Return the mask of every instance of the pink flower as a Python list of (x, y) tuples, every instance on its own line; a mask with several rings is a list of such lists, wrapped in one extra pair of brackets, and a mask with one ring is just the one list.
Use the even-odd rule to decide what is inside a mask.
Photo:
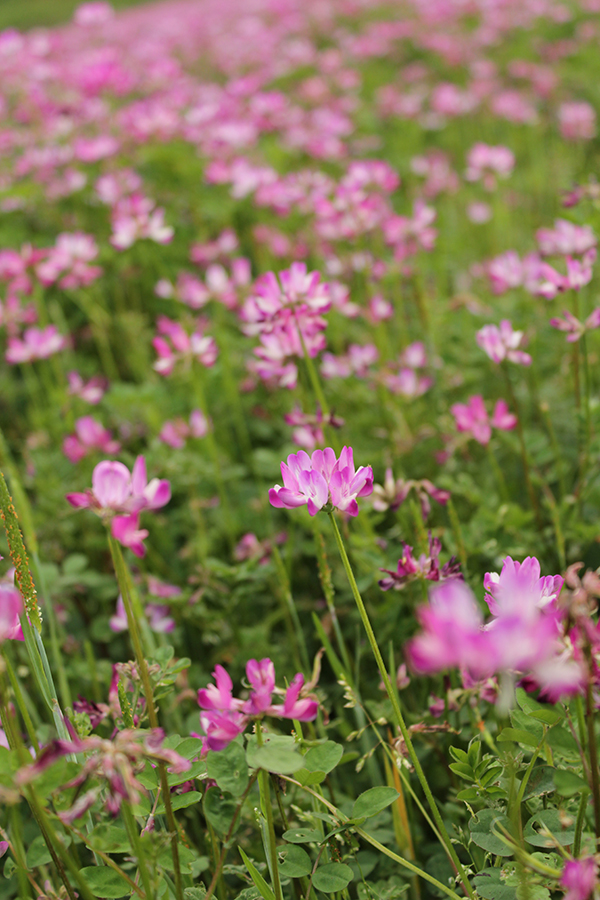
[(90, 453), (96, 450), (108, 455), (113, 455), (119, 452), (121, 444), (113, 439), (110, 432), (91, 416), (86, 416), (77, 420), (75, 424), (76, 434), (67, 436), (63, 442), (63, 451), (71, 462), (76, 463)]
[(198, 438), (204, 438), (208, 432), (209, 422), (200, 409), (195, 409), (190, 415), (189, 420), (189, 424), (183, 419), (179, 418), (175, 420), (165, 422), (158, 436), (161, 441), (176, 449), (182, 448), (189, 437)]
[(111, 519), (111, 534), (124, 546), (130, 548), (136, 556), (143, 557), (146, 553), (142, 542), (148, 535), (148, 531), (139, 527), (139, 514), (142, 510), (160, 508), (168, 503), (171, 496), (170, 485), (167, 480), (153, 479), (148, 483), (144, 456), (138, 456), (131, 473), (125, 465), (117, 461), (103, 461), (96, 466), (92, 475), (92, 489), (82, 493), (71, 493), (65, 496), (67, 500), (74, 508), (90, 508), (102, 517)]
[(301, 673), (297, 673), (294, 677), (286, 692), (283, 707), (279, 706), (272, 708), (280, 715), (287, 718), (295, 719), (299, 721), (312, 721), (316, 718), (318, 710), (318, 703), (315, 699), (308, 697), (300, 699), (299, 696), (304, 684), (304, 677)]
[(44, 359), (68, 347), (68, 339), (59, 333), (55, 325), (50, 325), (43, 329), (33, 328), (26, 329), (21, 339), (9, 337), (8, 342), (8, 348), (6, 352), (6, 361), (11, 364), (27, 363), (39, 359)]
[(7, 580), (0, 581), (0, 642), (9, 639), (23, 641), (24, 639), (20, 618), (24, 611), (21, 595), (17, 587), (14, 584), (9, 571)]
[(488, 444), (492, 434), (492, 426), (502, 430), (511, 430), (515, 428), (517, 423), (516, 416), (510, 413), (504, 400), (497, 400), (491, 422), (488, 416), (483, 399), (479, 394), (470, 398), (467, 404), (455, 404), (451, 407), (451, 411), (454, 415), (458, 431), (470, 433), (472, 437), (482, 445)]
[(249, 660), (246, 666), (247, 679), (252, 687), (250, 698), (244, 706), (244, 712), (252, 716), (261, 715), (268, 711), (271, 705), (272, 694), (275, 687), (275, 670), (271, 659), (265, 658), (259, 662), (253, 659)]
[(129, 515), (118, 515), (111, 519), (111, 532), (114, 538), (124, 546), (130, 549), (137, 557), (142, 558), (145, 554), (146, 550), (143, 544), (143, 540), (148, 537), (149, 533), (147, 529), (139, 529), (139, 513), (133, 513)]
[(478, 344), (495, 363), (499, 363), (506, 359), (515, 363), (528, 366), (532, 361), (530, 355), (519, 349), (523, 336), (523, 332), (513, 330), (511, 322), (507, 320), (502, 320), (499, 327), (492, 325), (487, 325), (478, 331), (476, 338)]
[(487, 677), (494, 672), (493, 658), (490, 654), (490, 644), (489, 635), (483, 631), (483, 617), (474, 595), (462, 580), (450, 579), (432, 589), (429, 605), (419, 607), (416, 614), (424, 631), (409, 642), (406, 649), (409, 662), (414, 670), (425, 673), (439, 672), (449, 668), (465, 668), (476, 678)]
[(368, 496), (373, 491), (373, 476), (371, 467), (361, 467), (355, 471), (352, 448), (344, 447), (338, 460), (333, 449), (315, 450), (310, 458), (304, 450), (289, 456), (286, 464), (281, 462), (281, 468), (284, 487), (277, 485), (269, 491), (269, 499), (272, 505), (278, 508), (292, 508), (307, 505), (309, 513), (312, 517), (329, 502), (335, 507), (353, 516), (358, 514), (357, 498)]
[(585, 101), (563, 103), (559, 106), (558, 117), (561, 136), (568, 141), (591, 140), (596, 136), (596, 115), (593, 107)]
[(401, 478), (395, 479), (391, 468), (387, 468), (383, 485), (377, 484), (373, 486), (373, 508), (377, 511), (382, 512), (388, 509), (395, 511), (403, 504), (410, 492), (414, 490), (420, 503), (423, 519), (427, 518), (431, 510), (430, 497), (444, 506), (450, 498), (450, 492), (437, 488), (432, 482), (427, 479), (418, 480)]
[(600, 308), (596, 308), (586, 319), (582, 324), (571, 312), (564, 310), (563, 313), (564, 318), (556, 317), (550, 320), (551, 326), (566, 333), (566, 338), (567, 342), (575, 342), (579, 340), (586, 331), (600, 327)]
[(511, 150), (504, 146), (491, 146), (478, 141), (469, 151), (467, 159), (467, 170), (464, 176), (468, 182), (483, 180), (484, 187), (488, 190), (493, 190), (496, 186), (496, 175), (505, 178), (511, 174), (515, 164), (515, 157)]
[(233, 697), (231, 677), (222, 666), (217, 665), (213, 674), (216, 683), (198, 691), (198, 701), (201, 708), (200, 719), (201, 727), (205, 734), (203, 750), (222, 750), (243, 731), (250, 720), (254, 718), (262, 719), (265, 715), (297, 719), (301, 721), (311, 721), (317, 716), (318, 702), (311, 696), (301, 697), (305, 679), (300, 673), (295, 676), (285, 694), (284, 704), (272, 704), (273, 693), (283, 694), (281, 690), (276, 688), (274, 664), (266, 657), (259, 661), (252, 659), (247, 662), (246, 675), (251, 687), (249, 698), (245, 701)]
[(140, 194), (136, 193), (129, 196), (122, 197), (113, 208), (112, 221), (113, 233), (109, 241), (117, 250), (125, 250), (132, 246), (137, 240), (148, 239), (160, 244), (170, 243), (174, 234), (174, 229), (164, 223), (165, 209), (154, 207), (156, 202)]
[(540, 252), (543, 256), (562, 255), (582, 255), (596, 246), (597, 240), (591, 227), (587, 225), (577, 225), (567, 220), (557, 219), (554, 224), (554, 229), (542, 228), (537, 231), (536, 236)]
[(557, 600), (565, 580), (559, 575), (541, 577), (540, 562), (534, 557), (528, 557), (521, 563), (514, 561), (508, 555), (504, 561), (501, 573), (485, 573), (484, 586), (487, 592), (486, 599), (491, 612), (495, 616), (518, 614), (525, 618), (552, 604)]
[(560, 881), (561, 886), (566, 889), (565, 900), (587, 900), (593, 892), (596, 885), (597, 865), (593, 857), (588, 857), (580, 859), (570, 859), (565, 864)]
[(158, 320), (158, 327), (159, 335), (153, 339), (153, 345), (159, 357), (153, 367), (160, 375), (167, 376), (172, 373), (177, 362), (182, 361), (188, 365), (194, 359), (207, 367), (212, 367), (216, 361), (218, 354), (217, 346), (213, 338), (205, 335), (199, 328), (190, 335), (186, 331), (183, 326), (164, 316), (160, 316)]
[(114, 10), (111, 4), (102, 0), (91, 0), (91, 2), (84, 3), (77, 7), (74, 14), (74, 21), (77, 25), (87, 27), (96, 27), (109, 21), (114, 17)]
[(97, 405), (103, 397), (109, 383), (102, 376), (95, 376), (86, 383), (78, 372), (72, 371), (68, 373), (69, 389), (69, 394), (77, 396), (92, 405)]
[(438, 582), (453, 578), (463, 579), (460, 568), (454, 556), (440, 568), (439, 561), (439, 555), (441, 551), (441, 541), (429, 534), (429, 553), (420, 554), (416, 559), (413, 555), (413, 547), (403, 542), (403, 555), (398, 561), (396, 570), (381, 569), (389, 576), (378, 582), (380, 588), (385, 591), (393, 588), (397, 590), (403, 589), (407, 584), (416, 579), (423, 579)]
[(269, 498), (271, 505), (280, 508), (292, 508), (307, 505), (309, 513), (312, 517), (328, 502), (329, 496), (328, 484), (322, 474), (312, 469), (311, 459), (305, 451), (299, 451), (298, 454), (291, 454), (287, 460), (287, 465), (281, 462), (281, 471), (283, 482), (283, 488), (278, 485), (269, 490)]

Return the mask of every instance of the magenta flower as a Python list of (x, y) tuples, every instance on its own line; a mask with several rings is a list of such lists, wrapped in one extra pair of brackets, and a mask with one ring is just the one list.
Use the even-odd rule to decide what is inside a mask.
[(420, 607), (417, 611), (417, 617), (423, 629), (422, 633), (409, 642), (406, 649), (409, 662), (415, 671), (425, 673), (439, 672), (449, 668), (467, 669), (475, 678), (489, 677), (494, 671), (493, 659), (490, 655), (489, 636), (483, 629), (483, 616), (474, 596), (468, 587), (461, 580), (451, 579), (431, 590), (429, 605)]
[(506, 359), (515, 363), (528, 366), (532, 361), (530, 355), (519, 349), (523, 336), (523, 332), (513, 330), (512, 325), (509, 320), (502, 320), (499, 327), (492, 325), (487, 325), (478, 331), (476, 337), (478, 345), (482, 348), (493, 362), (500, 363)]
[(396, 511), (405, 501), (410, 492), (414, 490), (420, 502), (423, 519), (427, 518), (431, 511), (430, 498), (443, 505), (447, 503), (450, 497), (450, 492), (438, 488), (428, 479), (419, 480), (399, 478), (395, 479), (391, 468), (386, 468), (384, 485), (374, 484), (372, 505), (376, 511), (383, 512), (389, 509)]
[[(165, 605), (152, 603), (147, 605), (145, 609), (151, 630), (157, 633), (167, 633), (173, 631), (176, 623), (173, 618), (169, 616), (169, 607)], [(128, 624), (123, 600), (121, 595), (119, 595), (117, 601), (116, 609), (114, 615), (109, 618), (109, 625), (111, 630), (117, 633), (128, 630)]]
[(129, 515), (115, 516), (111, 522), (111, 530), (113, 537), (117, 540), (124, 546), (132, 550), (135, 555), (140, 558), (144, 556), (146, 551), (142, 541), (149, 536), (148, 530), (139, 528), (139, 513), (133, 513)]
[(95, 450), (107, 455), (113, 455), (119, 452), (121, 446), (119, 442), (113, 439), (110, 432), (91, 416), (86, 416), (77, 420), (75, 424), (76, 434), (67, 436), (63, 442), (63, 452), (72, 463), (76, 463)]
[(146, 552), (142, 541), (149, 535), (145, 529), (139, 529), (139, 513), (146, 509), (152, 510), (160, 508), (169, 502), (171, 496), (170, 483), (166, 480), (153, 479), (148, 483), (144, 456), (138, 456), (131, 473), (125, 465), (117, 461), (103, 461), (96, 466), (92, 475), (92, 489), (85, 492), (77, 492), (66, 495), (67, 500), (74, 508), (90, 508), (100, 516), (111, 520), (111, 530), (113, 537), (140, 557)]
[(160, 316), (158, 320), (158, 327), (159, 335), (154, 338), (152, 343), (159, 357), (153, 367), (160, 375), (167, 376), (171, 374), (177, 362), (181, 360), (188, 364), (194, 359), (207, 367), (212, 367), (217, 359), (218, 353), (217, 345), (212, 337), (204, 335), (199, 327), (190, 336), (181, 325), (164, 316)]
[(516, 416), (510, 413), (505, 400), (497, 400), (491, 420), (490, 420), (481, 395), (476, 395), (470, 398), (467, 404), (455, 404), (451, 407), (451, 411), (454, 415), (458, 431), (468, 433), (478, 442), (483, 445), (487, 445), (490, 440), (493, 427), (503, 430), (511, 430), (515, 428), (517, 423)]
[(301, 673), (297, 673), (294, 677), (285, 694), (283, 709), (279, 706), (271, 707), (271, 714), (279, 714), (286, 718), (295, 719), (299, 721), (313, 721), (316, 717), (318, 710), (318, 703), (315, 699), (308, 697), (301, 698), (299, 696), (304, 685), (304, 677)]
[(424, 631), (409, 643), (407, 650), (412, 666), (419, 671), (433, 673), (449, 667), (460, 667), (476, 680), (498, 673), (523, 676), (555, 702), (561, 696), (581, 692), (586, 680), (585, 667), (573, 656), (571, 646), (563, 631), (562, 620), (564, 616), (555, 603), (562, 586), (562, 578), (558, 576), (541, 577), (538, 559), (528, 558), (519, 564), (507, 556), (501, 574), (488, 573), (484, 580), (492, 617), (485, 625), (475, 597), (465, 584), (455, 579), (433, 590), (429, 606), (421, 607), (417, 614)]
[(71, 371), (68, 373), (69, 389), (68, 393), (79, 397), (86, 402), (92, 405), (97, 405), (104, 395), (108, 386), (108, 382), (103, 378), (99, 376), (95, 376), (86, 383), (77, 371)]
[(246, 701), (233, 697), (231, 678), (222, 666), (217, 665), (213, 674), (216, 683), (198, 691), (198, 701), (201, 708), (200, 723), (205, 736), (203, 750), (220, 751), (243, 732), (251, 719), (260, 719), (265, 715), (311, 721), (317, 716), (318, 703), (312, 696), (302, 696), (305, 678), (298, 672), (285, 692), (284, 704), (272, 704), (273, 693), (284, 694), (275, 684), (275, 670), (271, 660), (266, 658), (259, 661), (252, 659), (247, 662), (246, 674), (252, 689)]
[(567, 220), (557, 219), (554, 224), (554, 229), (544, 228), (537, 230), (536, 237), (540, 252), (543, 256), (562, 255), (582, 255), (596, 246), (597, 240), (591, 227), (587, 225), (577, 225)]
[(527, 557), (521, 564), (508, 556), (504, 560), (501, 573), (486, 573), (483, 582), (487, 594), (485, 598), (491, 613), (495, 616), (518, 614), (524, 618), (555, 603), (562, 589), (564, 579), (558, 575), (541, 577), (541, 569), (539, 561), (534, 557)]
[(0, 643), (6, 640), (24, 640), (20, 618), (24, 611), (23, 602), (19, 591), (12, 581), (12, 576), (15, 570), (9, 570), (5, 580), (0, 581)]
[(280, 463), (284, 487), (277, 485), (269, 491), (269, 499), (272, 505), (278, 508), (294, 508), (305, 505), (312, 517), (328, 503), (354, 517), (358, 514), (357, 498), (371, 495), (373, 488), (373, 474), (370, 466), (355, 469), (352, 449), (344, 446), (338, 460), (333, 449), (315, 450), (311, 457), (304, 451), (289, 455), (287, 463)]
[(558, 112), (559, 125), (561, 136), (566, 140), (572, 141), (593, 139), (596, 134), (596, 116), (594, 108), (588, 103), (584, 101), (573, 101), (560, 104)]
[(204, 438), (208, 432), (209, 422), (200, 409), (196, 409), (190, 414), (189, 423), (181, 418), (165, 422), (158, 437), (161, 441), (176, 449), (182, 448), (185, 444), (188, 438)]
[(580, 859), (574, 859), (568, 860), (565, 864), (560, 881), (561, 886), (566, 889), (565, 900), (587, 900), (593, 892), (596, 884), (597, 865), (593, 857), (587, 857)]
[(43, 329), (29, 328), (24, 331), (21, 339), (12, 337), (8, 338), (8, 345), (6, 353), (6, 361), (11, 364), (27, 363), (39, 359), (45, 359), (67, 347), (69, 343), (68, 339), (59, 333), (55, 325), (50, 325)]
[(577, 342), (587, 331), (600, 327), (600, 308), (596, 308), (583, 323), (570, 312), (564, 309), (563, 314), (564, 318), (557, 317), (550, 319), (550, 325), (555, 328), (566, 333), (566, 338), (567, 342)]
[(439, 555), (441, 551), (441, 543), (438, 537), (434, 538), (429, 532), (429, 553), (420, 554), (416, 559), (413, 555), (413, 547), (403, 542), (403, 555), (398, 561), (396, 570), (381, 569), (389, 576), (378, 582), (380, 588), (386, 591), (392, 588), (399, 590), (405, 587), (408, 583), (417, 579), (423, 579), (438, 582), (453, 578), (458, 578), (462, 580), (460, 565), (454, 556), (440, 568), (439, 561)]

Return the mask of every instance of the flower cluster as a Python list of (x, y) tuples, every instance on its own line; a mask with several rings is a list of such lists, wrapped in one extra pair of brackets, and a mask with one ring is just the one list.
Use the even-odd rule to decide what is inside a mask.
[(260, 346), (253, 351), (258, 361), (254, 361), (252, 367), (261, 378), (267, 381), (275, 380), (280, 386), (294, 388), (297, 380), (297, 367), (289, 358), (301, 358), (305, 351), (312, 358), (325, 348), (324, 330), (328, 324), (322, 315), (331, 309), (332, 301), (329, 285), (321, 282), (319, 272), (308, 272), (305, 263), (296, 262), (288, 269), (280, 272), (278, 278), (272, 271), (260, 276), (243, 306), (240, 314), (245, 334), (259, 336)]
[(482, 395), (473, 395), (466, 404), (452, 404), (451, 411), (454, 416), (458, 431), (467, 433), (480, 444), (487, 445), (491, 439), (492, 427), (501, 430), (513, 430), (517, 424), (516, 416), (509, 412), (507, 404), (504, 400), (497, 400), (491, 419), (488, 415)]
[(540, 564), (536, 558), (528, 557), (521, 563), (506, 557), (501, 573), (488, 573), (484, 580), (486, 598), (492, 617), (486, 624), (476, 598), (466, 584), (456, 579), (450, 580), (432, 590), (429, 605), (421, 607), (417, 614), (424, 631), (407, 644), (407, 651), (412, 667), (418, 672), (437, 672), (453, 667), (464, 669), (473, 679), (485, 679), (496, 673), (509, 673), (527, 677), (551, 699), (580, 691), (585, 681), (585, 668), (568, 651), (568, 642), (562, 626), (564, 614), (557, 602), (563, 583), (561, 575), (540, 577)]
[[(220, 751), (244, 731), (250, 721), (267, 716), (283, 717), (300, 721), (313, 721), (318, 713), (318, 701), (312, 697), (304, 695), (304, 676), (300, 673), (296, 674), (285, 692), (275, 688), (275, 667), (269, 658), (258, 661), (253, 659), (247, 663), (246, 673), (251, 689), (247, 700), (234, 698), (232, 693), (233, 683), (223, 666), (217, 665), (213, 674), (216, 683), (198, 691), (198, 701), (201, 709), (200, 722), (203, 734), (203, 751)], [(273, 704), (273, 693), (283, 695), (283, 703)]]
[(170, 483), (166, 480), (153, 479), (148, 483), (144, 457), (137, 458), (131, 473), (124, 464), (117, 461), (103, 461), (96, 466), (92, 475), (92, 489), (82, 493), (76, 492), (67, 494), (66, 499), (74, 508), (90, 508), (103, 518), (109, 519), (113, 537), (125, 546), (130, 548), (135, 555), (141, 557), (146, 553), (142, 542), (148, 535), (147, 530), (139, 528), (139, 515), (142, 510), (154, 510), (162, 507), (169, 502), (171, 496)]
[(373, 490), (373, 475), (371, 466), (355, 468), (352, 448), (343, 447), (338, 460), (333, 449), (315, 450), (310, 457), (304, 450), (288, 456), (287, 463), (281, 463), (283, 487), (278, 485), (268, 491), (270, 503), (277, 508), (295, 508), (306, 505), (311, 517), (328, 504), (352, 516), (358, 515), (357, 498), (369, 496)]
[[(102, 779), (105, 788), (104, 806), (113, 816), (117, 814), (124, 800), (132, 804), (138, 803), (146, 790), (136, 776), (143, 767), (146, 760), (153, 762), (161, 761), (167, 764), (172, 772), (178, 774), (188, 771), (191, 767), (190, 761), (173, 750), (163, 746), (165, 735), (161, 728), (142, 733), (133, 729), (118, 731), (113, 741), (94, 736), (79, 738), (73, 734), (71, 740), (54, 740), (44, 748), (33, 763), (19, 770), (15, 776), (15, 783), (20, 786), (30, 784), (59, 758), (75, 754), (87, 754), (85, 761), (73, 779), (63, 786), (62, 790), (81, 787), (92, 777)], [(63, 822), (69, 824), (86, 814), (100, 796), (102, 788), (94, 786), (78, 797), (70, 809), (57, 813)]]

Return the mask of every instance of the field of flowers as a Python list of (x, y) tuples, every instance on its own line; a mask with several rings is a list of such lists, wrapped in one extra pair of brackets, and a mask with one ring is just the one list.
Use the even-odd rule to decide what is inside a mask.
[(600, 105), (600, 1), (590, 0), (170, 0), (117, 11), (105, 1), (84, 3), (65, 26), (0, 31), (0, 516), (0, 869), (0, 900), (138, 897), (147, 900), (382, 900), (440, 898), (498, 900), (587, 900), (599, 888), (600, 528), (600, 300), (594, 286), (600, 195), (596, 106)]

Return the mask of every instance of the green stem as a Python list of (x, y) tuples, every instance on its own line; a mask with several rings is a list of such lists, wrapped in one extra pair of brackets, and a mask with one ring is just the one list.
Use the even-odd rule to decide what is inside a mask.
[[(270, 862), (270, 866), (275, 900), (283, 900), (281, 885), (278, 867), (278, 859), (270, 792), (269, 773), (264, 769), (260, 769), (258, 775), (259, 790), (260, 794), (262, 811), (266, 819), (269, 840)], [(256, 729), (257, 741), (260, 746), (263, 742), (262, 737), (261, 725), (258, 721)]]
[(586, 691), (586, 716), (588, 740), (588, 750), (591, 780), (592, 795), (594, 812), (594, 818), (596, 841), (600, 840), (600, 784), (598, 762), (598, 754), (595, 730), (594, 705), (591, 682), (589, 680)]
[(27, 707), (25, 701), (21, 686), (10, 660), (6, 645), (2, 649), (2, 655), (6, 668), (16, 702), (24, 722), (29, 739), (35, 751), (36, 755), (39, 753), (39, 745), (33, 724)]
[(581, 796), (575, 826), (575, 834), (573, 846), (573, 854), (574, 858), (578, 858), (580, 853), (581, 848), (582, 834), (585, 821), (585, 816), (588, 799), (587, 791), (584, 791)]
[(121, 811), (124, 822), (134, 854), (137, 859), (137, 863), (144, 889), (146, 900), (150, 900), (154, 895), (146, 862), (144, 851), (142, 847), (137, 825), (133, 814), (128, 802), (124, 801), (121, 807)]
[[(127, 617), (129, 631), (146, 701), (146, 707), (149, 721), (151, 728), (159, 728), (159, 723), (154, 698), (154, 694), (138, 628), (132, 605), (129, 589), (130, 579), (120, 545), (109, 533), (108, 539), (112, 558)], [(183, 900), (183, 891), (179, 859), (178, 842), (178, 831), (172, 807), (166, 767), (162, 760), (158, 765), (162, 795), (165, 806), (165, 813), (169, 830), (177, 900)]]
[(220, 878), (227, 853), (229, 840), (232, 836), (244, 803), (257, 777), (255, 773), (250, 779), (246, 788), (239, 801), (233, 816), (227, 833), (223, 841), (223, 846), (218, 860), (209, 886), (202, 900), (210, 900), (215, 890)]
[[(346, 822), (360, 837), (375, 848), (405, 868), (432, 884), (441, 891), (456, 900), (461, 900), (460, 896), (454, 891), (417, 866), (390, 850), (361, 828), (351, 824), (350, 820), (333, 804), (326, 800), (327, 799), (310, 788), (302, 785), (289, 776), (280, 776), (284, 780), (309, 793), (327, 807), (334, 816), (342, 822)], [(475, 898), (473, 891), (470, 896)]]
[(369, 618), (361, 596), (333, 513), (329, 512), (329, 516), (340, 555), (355, 601), (392, 708), (395, 720), (400, 730), (414, 768), (429, 805), (438, 830), (442, 838), (445, 849), (457, 872), (469, 897), (474, 900), (475, 895), (462, 865), (453, 846), (420, 762), (413, 746), (409, 731), (405, 723), (398, 700), (394, 691)]

